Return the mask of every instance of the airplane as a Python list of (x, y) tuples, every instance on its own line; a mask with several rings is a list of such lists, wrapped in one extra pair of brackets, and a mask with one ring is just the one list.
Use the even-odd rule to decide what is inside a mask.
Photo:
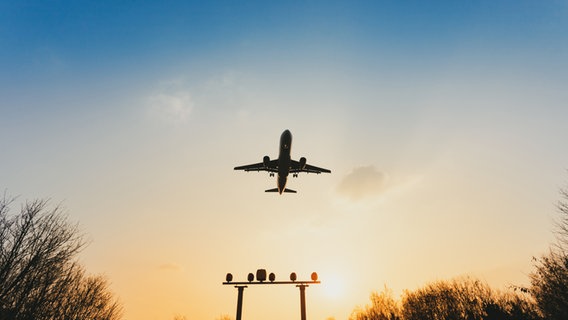
[(270, 177), (273, 177), (276, 172), (277, 174), (277, 188), (265, 190), (265, 192), (291, 193), (295, 193), (297, 191), (285, 188), (289, 173), (293, 173), (293, 177), (297, 177), (300, 172), (321, 174), (319, 173), (331, 173), (331, 171), (327, 169), (321, 168), (307, 164), (305, 157), (301, 157), (299, 161), (292, 160), (290, 154), (291, 151), (292, 135), (289, 130), (285, 130), (281, 135), (280, 140), (279, 154), (278, 159), (270, 160), (269, 156), (263, 156), (263, 162), (235, 167), (234, 170), (255, 171), (266, 171), (270, 173)]

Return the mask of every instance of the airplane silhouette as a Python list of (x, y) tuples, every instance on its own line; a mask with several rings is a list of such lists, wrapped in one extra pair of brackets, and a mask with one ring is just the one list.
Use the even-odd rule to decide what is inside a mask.
[(291, 151), (292, 135), (289, 130), (285, 130), (281, 135), (280, 140), (279, 154), (278, 159), (270, 160), (269, 156), (263, 156), (263, 162), (235, 167), (234, 170), (255, 171), (265, 171), (269, 172), (272, 178), (276, 172), (278, 174), (277, 179), (277, 188), (265, 190), (265, 192), (291, 193), (295, 193), (297, 191), (285, 188), (289, 173), (293, 173), (293, 177), (297, 177), (300, 172), (321, 174), (319, 173), (331, 173), (331, 171), (327, 169), (321, 168), (307, 164), (305, 157), (301, 157), (299, 161), (292, 160), (290, 154)]

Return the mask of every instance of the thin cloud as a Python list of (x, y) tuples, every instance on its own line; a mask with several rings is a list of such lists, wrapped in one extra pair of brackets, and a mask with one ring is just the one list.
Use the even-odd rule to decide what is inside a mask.
[(173, 263), (165, 263), (158, 266), (158, 270), (163, 271), (171, 271), (176, 272), (181, 271), (184, 269), (179, 264)]
[(365, 198), (377, 197), (383, 194), (387, 188), (389, 178), (387, 174), (378, 170), (373, 166), (364, 166), (355, 168), (348, 175), (343, 178), (338, 187), (338, 193), (352, 200), (359, 200)]
[(179, 80), (172, 81), (161, 83), (161, 89), (147, 98), (152, 116), (156, 116), (166, 121), (177, 123), (184, 123), (188, 121), (194, 108), (194, 102), (190, 93), (184, 86), (183, 81)]

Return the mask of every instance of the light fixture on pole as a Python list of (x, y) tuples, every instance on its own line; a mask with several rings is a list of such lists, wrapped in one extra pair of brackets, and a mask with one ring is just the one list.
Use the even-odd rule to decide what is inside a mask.
[(256, 282), (254, 273), (249, 273), (247, 277), (248, 282), (233, 282), (233, 276), (231, 273), (227, 273), (226, 280), (222, 285), (234, 285), (238, 290), (237, 309), (236, 320), (241, 320), (244, 290), (249, 285), (261, 285), (284, 284), (293, 284), (300, 289), (300, 306), (301, 320), (306, 320), (305, 288), (310, 286), (308, 284), (317, 284), (321, 283), (318, 279), (318, 275), (315, 271), (311, 275), (311, 281), (297, 281), (297, 276), (295, 272), (290, 273), (290, 281), (275, 281), (277, 276), (273, 273), (268, 274), (268, 282), (266, 282), (267, 278), (267, 273), (265, 269), (258, 269), (256, 272)]

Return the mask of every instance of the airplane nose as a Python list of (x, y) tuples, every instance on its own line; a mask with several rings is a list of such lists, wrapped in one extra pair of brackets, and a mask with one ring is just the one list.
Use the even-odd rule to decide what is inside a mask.
[(291, 133), (287, 128), (282, 134), (282, 136), (281, 136), (283, 140), (287, 141), (291, 141), (291, 137), (292, 137)]

